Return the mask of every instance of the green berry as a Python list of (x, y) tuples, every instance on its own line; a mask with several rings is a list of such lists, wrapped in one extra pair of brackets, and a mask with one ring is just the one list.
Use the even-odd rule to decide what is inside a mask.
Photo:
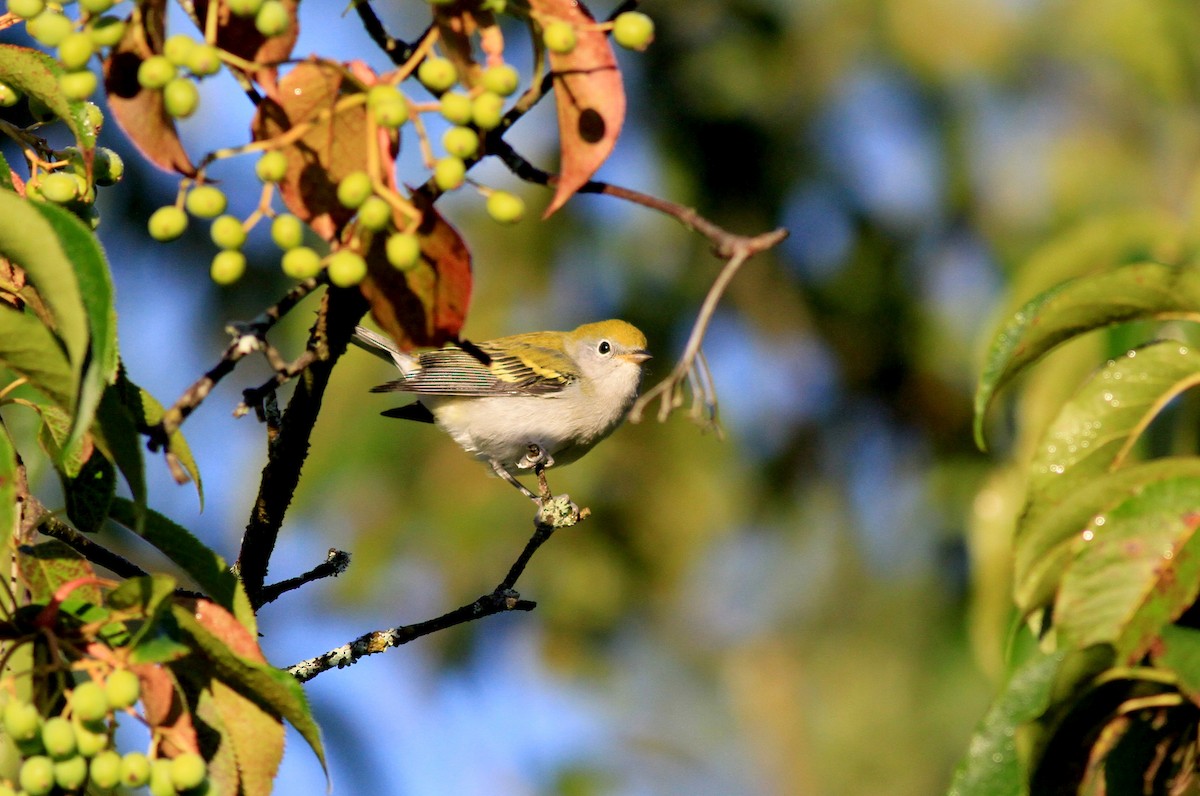
[(263, 4), (263, 0), (228, 0), (227, 4), (234, 15), (241, 17), (253, 17), (258, 13)]
[(184, 791), (198, 787), (204, 780), (207, 775), (207, 767), (204, 759), (199, 754), (188, 752), (175, 757), (171, 762), (170, 775), (176, 791)]
[(440, 190), (449, 191), (458, 188), (464, 182), (466, 170), (464, 162), (458, 157), (449, 156), (437, 160), (434, 165), (433, 175), (435, 183)]
[(263, 35), (267, 37), (277, 36), (287, 31), (291, 24), (290, 17), (286, 8), (280, 0), (264, 0), (255, 15), (255, 27)]
[(95, 92), (98, 86), (98, 78), (92, 71), (88, 70), (65, 73), (58, 78), (59, 87), (65, 97), (71, 100), (85, 100)]
[(110, 10), (115, 4), (115, 0), (79, 0), (80, 5), (83, 10), (87, 11), (89, 15), (97, 16)]
[(144, 754), (137, 752), (131, 752), (124, 755), (121, 759), (119, 769), (119, 782), (130, 788), (136, 788), (146, 784), (150, 776), (150, 761)]
[(98, 147), (95, 151), (93, 166), (93, 175), (96, 184), (102, 186), (110, 186), (118, 182), (122, 179), (124, 171), (123, 159), (114, 151), (105, 147)]
[(273, 219), (271, 226), (271, 238), (279, 248), (285, 251), (293, 249), (302, 245), (304, 236), (304, 223), (297, 217), (290, 214), (280, 214)]
[(214, 220), (210, 228), (211, 239), (219, 248), (227, 250), (238, 250), (244, 245), (246, 238), (246, 232), (241, 221), (233, 215), (221, 215)]
[[(188, 221), (186, 213), (182, 209), (172, 205), (159, 208), (150, 217), (148, 223), (148, 230), (151, 237), (159, 242), (165, 242), (177, 239), (183, 234), (187, 227)], [(106, 687), (106, 692), (113, 707), (118, 708), (124, 707), (113, 696), (111, 690)]]
[[(132, 671), (125, 669), (116, 669), (107, 676), (104, 687), (106, 696), (111, 707), (120, 710), (133, 706), (138, 700), (140, 696), (140, 680)], [(186, 227), (186, 217), (180, 212), (182, 222)]]
[(577, 36), (574, 27), (565, 21), (554, 21), (545, 26), (543, 30), (543, 41), (546, 47), (553, 52), (563, 54), (570, 53), (575, 47), (577, 43)]
[(403, 102), (404, 98), (400, 91), (393, 85), (386, 83), (381, 83), (370, 88), (367, 93), (367, 107), (373, 109), (382, 104), (389, 104), (395, 102)]
[(73, 755), (76, 750), (76, 743), (74, 729), (69, 720), (61, 716), (49, 717), (43, 724), (41, 736), (43, 746), (48, 754), (55, 759), (62, 759)]
[(222, 190), (212, 185), (198, 185), (190, 190), (185, 199), (185, 206), (188, 212), (195, 216), (202, 218), (213, 218), (224, 213), (227, 207), (227, 198)]
[(257, 162), (255, 166), (256, 175), (261, 182), (268, 183), (277, 183), (285, 178), (288, 168), (288, 158), (282, 151), (274, 150), (264, 153)]
[(472, 102), (472, 120), (477, 127), (482, 130), (492, 130), (499, 126), (503, 118), (504, 99), (498, 94), (489, 91), (479, 94)]
[(50, 792), (55, 784), (54, 765), (50, 758), (40, 755), (26, 758), (20, 769), (18, 780), (21, 788), (30, 796), (42, 796)]
[(0, 82), (0, 107), (13, 107), (19, 102), (22, 96), (18, 90), (6, 83)]
[(360, 225), (369, 230), (376, 232), (386, 229), (392, 218), (392, 209), (387, 201), (377, 196), (369, 196), (358, 209), (358, 217)]
[(515, 92), (519, 86), (520, 80), (519, 72), (509, 64), (501, 64), (486, 68), (483, 72), (481, 78), (482, 85), (486, 90), (503, 97), (509, 96)]
[(211, 262), (210, 275), (213, 281), (219, 285), (226, 286), (238, 281), (245, 272), (247, 263), (246, 258), (240, 251), (224, 250), (216, 254)]
[(49, 47), (55, 47), (70, 34), (74, 29), (73, 23), (60, 12), (47, 10), (29, 21), (26, 26), (27, 33), (42, 45)]
[(84, 68), (94, 53), (94, 46), (90, 35), (84, 32), (72, 32), (61, 41), (58, 47), (58, 59), (68, 71), (75, 71)]
[(176, 790), (173, 783), (171, 773), (172, 769), (171, 760), (163, 758), (157, 758), (151, 761), (151, 768), (148, 789), (151, 796), (175, 796)]
[(321, 256), (311, 248), (300, 246), (288, 250), (284, 254), (281, 261), (281, 268), (288, 277), (299, 280), (310, 278), (317, 275), (321, 269)]
[(447, 153), (453, 156), (464, 159), (473, 157), (478, 150), (479, 144), (478, 134), (473, 130), (467, 127), (452, 127), (444, 133), (442, 140), (443, 146)]
[(75, 791), (87, 781), (88, 769), (87, 761), (82, 757), (78, 755), (53, 763), (53, 775), (58, 787), (66, 791)]
[(94, 681), (85, 681), (76, 686), (71, 693), (70, 702), (73, 715), (82, 722), (93, 722), (101, 720), (107, 716), (109, 709), (108, 701), (103, 687)]
[(634, 11), (629, 11), (618, 15), (614, 21), (613, 38), (619, 45), (628, 49), (639, 51), (644, 51), (653, 40), (655, 31), (654, 22), (650, 17), (642, 13)]
[(121, 19), (110, 16), (104, 16), (93, 20), (88, 27), (88, 32), (95, 47), (114, 47), (123, 39), (126, 29), (126, 23)]
[(404, 271), (411, 269), (420, 261), (421, 252), (419, 239), (416, 235), (398, 232), (388, 237), (385, 249), (387, 261), (396, 269)]
[(343, 249), (331, 254), (328, 260), (327, 266), (330, 282), (337, 287), (351, 287), (360, 283), (367, 274), (367, 264), (363, 257), (354, 251)]
[(200, 43), (189, 35), (180, 33), (168, 37), (164, 43), (162, 55), (176, 67), (182, 67), (186, 66), (191, 53)]
[(44, 198), (49, 201), (58, 204), (65, 204), (74, 200), (79, 196), (78, 185), (73, 174), (58, 171), (45, 175), (40, 182), (41, 191)]
[(369, 175), (364, 171), (359, 170), (347, 174), (339, 183), (337, 189), (337, 197), (340, 204), (349, 209), (357, 209), (372, 193), (372, 187)]
[(195, 76), (206, 76), (214, 74), (220, 70), (221, 64), (220, 56), (216, 47), (201, 43), (194, 46), (187, 55), (186, 66)]
[(104, 123), (104, 117), (103, 113), (95, 103), (88, 102), (85, 106), (86, 120), (93, 133), (97, 134), (102, 130)]
[(20, 18), (27, 20), (35, 18), (45, 10), (45, 0), (9, 0), (7, 7), (8, 11)]
[(403, 96), (394, 86), (386, 85), (379, 85), (371, 88), (368, 94), (368, 106), (374, 115), (378, 125), (390, 129), (396, 129), (408, 121), (410, 115), (408, 104)]
[(41, 717), (36, 707), (32, 704), (27, 702), (12, 700), (6, 704), (3, 716), (3, 723), (5, 731), (15, 742), (29, 742), (40, 735)]
[(176, 77), (176, 66), (164, 56), (156, 55), (149, 57), (140, 64), (137, 71), (138, 84), (145, 89), (152, 90), (162, 89)]
[(448, 91), (441, 96), (439, 103), (439, 109), (442, 116), (453, 124), (458, 125), (464, 125), (469, 123), (471, 118), (471, 99), (464, 93)]
[(525, 205), (521, 198), (505, 191), (494, 191), (488, 196), (486, 204), (489, 215), (498, 222), (509, 224), (519, 222), (524, 215)]
[(76, 737), (77, 752), (85, 758), (92, 758), (107, 748), (109, 744), (109, 738), (102, 722), (96, 724), (97, 730), (78, 721), (73, 723), (73, 727)]
[(441, 57), (427, 57), (419, 66), (417, 72), (418, 79), (426, 88), (435, 93), (442, 93), (454, 85), (458, 79), (457, 71), (454, 65), (449, 59)]
[(194, 113), (199, 103), (199, 92), (194, 82), (185, 78), (175, 78), (166, 84), (163, 89), (164, 108), (169, 115), (174, 118), (188, 118)]
[(89, 778), (92, 784), (103, 790), (114, 788), (120, 781), (122, 759), (120, 754), (110, 749), (99, 753), (92, 759), (89, 768)]

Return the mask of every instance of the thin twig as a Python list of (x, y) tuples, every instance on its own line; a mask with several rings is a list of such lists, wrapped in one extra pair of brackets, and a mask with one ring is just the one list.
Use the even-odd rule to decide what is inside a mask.
[(350, 562), (350, 553), (330, 547), (325, 561), (301, 575), (272, 584), (264, 586), (261, 593), (261, 604), (271, 603), (287, 592), (294, 590), (308, 583), (329, 577), (336, 577), (345, 572)]
[(145, 576), (147, 572), (121, 556), (94, 542), (77, 530), (50, 513), (44, 515), (37, 529), (40, 533), (64, 543), (92, 563), (103, 567), (123, 578), (131, 578)]
[(365, 30), (374, 42), (392, 62), (398, 66), (406, 63), (411, 59), (415, 51), (415, 46), (391, 36), (386, 30), (373, 8), (367, 0), (362, 0), (353, 4)]

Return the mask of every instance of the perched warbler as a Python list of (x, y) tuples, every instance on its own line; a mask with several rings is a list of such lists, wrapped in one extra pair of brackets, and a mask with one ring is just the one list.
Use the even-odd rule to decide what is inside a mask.
[(403, 377), (375, 388), (372, 392), (409, 392), (421, 396), (417, 402), (383, 412), (385, 416), (436, 423), (467, 451), (536, 502), (540, 499), (515, 479), (517, 471), (576, 461), (619, 426), (637, 396), (644, 362), (650, 358), (643, 333), (626, 321), (610, 320), (587, 324), (568, 332), (549, 331), (525, 333), (474, 344), (452, 345), (415, 354), (400, 351), (391, 340), (358, 326), (353, 342), (397, 366)]

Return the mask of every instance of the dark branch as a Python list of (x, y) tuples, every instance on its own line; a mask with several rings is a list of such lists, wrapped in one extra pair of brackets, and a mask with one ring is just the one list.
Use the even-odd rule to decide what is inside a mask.
[(388, 33), (373, 8), (367, 0), (362, 0), (354, 4), (355, 9), (367, 33), (375, 43), (395, 65), (402, 65), (412, 58), (415, 49), (413, 45), (395, 38)]
[(41, 533), (62, 542), (77, 552), (91, 563), (104, 567), (122, 578), (132, 578), (146, 576), (146, 572), (123, 557), (94, 542), (77, 530), (51, 514), (45, 514), (37, 530)]
[(261, 604), (265, 605), (274, 601), (285, 593), (296, 589), (308, 583), (328, 577), (336, 577), (342, 574), (350, 564), (350, 554), (330, 547), (325, 561), (301, 575), (272, 584), (264, 586), (261, 592)]

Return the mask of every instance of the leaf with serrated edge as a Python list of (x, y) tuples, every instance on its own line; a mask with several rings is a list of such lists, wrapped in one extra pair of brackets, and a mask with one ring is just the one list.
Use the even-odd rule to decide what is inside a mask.
[(265, 710), (257, 703), (221, 681), (215, 679), (210, 682), (215, 711), (220, 715), (224, 735), (233, 749), (243, 793), (247, 796), (267, 796), (272, 793), (275, 775), (284, 753), (285, 730), (280, 718)]
[[(142, 428), (151, 428), (158, 424), (165, 413), (163, 406), (151, 394), (128, 379), (123, 367), (118, 370), (116, 386), (120, 394), (122, 403), (127, 407)], [(177, 428), (168, 436), (167, 450), (176, 457), (194, 484), (200, 501), (201, 510), (204, 505), (204, 496), (201, 476), (189, 446), (181, 430)]]
[(173, 577), (163, 574), (155, 574), (128, 579), (107, 594), (106, 605), (117, 610), (136, 610), (145, 618), (134, 632), (131, 643), (135, 645), (145, 636), (157, 632), (156, 626), (163, 617), (167, 616), (168, 602), (178, 584)]
[(211, 796), (240, 796), (238, 763), (234, 740), (225, 726), (221, 714), (217, 711), (215, 691), (233, 692), (219, 681), (208, 677), (194, 666), (189, 666), (187, 670), (180, 673), (180, 678), (185, 681), (185, 688), (196, 693), (194, 713), (202, 730), (200, 739), (208, 765), (208, 778)]
[[(29, 591), (31, 603), (44, 603), (49, 601), (59, 587), (73, 580), (96, 576), (91, 564), (69, 547), (61, 542), (52, 539), (30, 546), (21, 546), (16, 558), (20, 582)], [(72, 592), (74, 597), (98, 604), (102, 603), (102, 596), (98, 587), (94, 585), (84, 585)]]
[(122, 402), (120, 391), (114, 386), (110, 386), (103, 392), (96, 416), (95, 439), (97, 444), (116, 465), (129, 485), (140, 520), (146, 509), (146, 491), (144, 461), (140, 435), (135, 420)]
[(1024, 305), (993, 340), (974, 400), (976, 442), (981, 448), (985, 446), (983, 428), (985, 413), (994, 395), (1025, 368), (1066, 340), (1098, 328), (1138, 320), (1175, 317), (1200, 318), (1200, 268), (1168, 266), (1156, 263), (1141, 263), (1070, 281), (1049, 290)]
[(540, 20), (563, 20), (575, 26), (577, 43), (570, 53), (548, 52), (553, 79), (560, 138), (561, 163), (554, 196), (543, 216), (547, 217), (559, 208), (592, 177), (613, 150), (624, 121), (626, 102), (622, 78), (608, 37), (604, 31), (596, 28), (594, 20), (583, 4), (575, 0), (530, 0), (530, 7)]
[(0, 81), (14, 87), (24, 95), (37, 98), (56, 116), (64, 122), (70, 130), (84, 156), (89, 162), (95, 145), (96, 131), (90, 124), (85, 102), (66, 98), (59, 86), (59, 76), (66, 72), (56, 60), (37, 50), (6, 44), (0, 44)]
[(69, 412), (73, 406), (77, 383), (76, 374), (59, 342), (45, 325), (32, 313), (0, 304), (0, 362), (26, 378), (35, 387), (58, 406)]
[(1055, 625), (1062, 645), (1077, 648), (1111, 642), (1120, 657), (1128, 662), (1142, 656), (1161, 628), (1175, 619), (1200, 595), (1200, 541), (1195, 532), (1200, 523), (1200, 478), (1182, 477), (1149, 484), (1138, 493), (1092, 519), (1073, 545), (1075, 554), (1064, 576), (1054, 609)]

